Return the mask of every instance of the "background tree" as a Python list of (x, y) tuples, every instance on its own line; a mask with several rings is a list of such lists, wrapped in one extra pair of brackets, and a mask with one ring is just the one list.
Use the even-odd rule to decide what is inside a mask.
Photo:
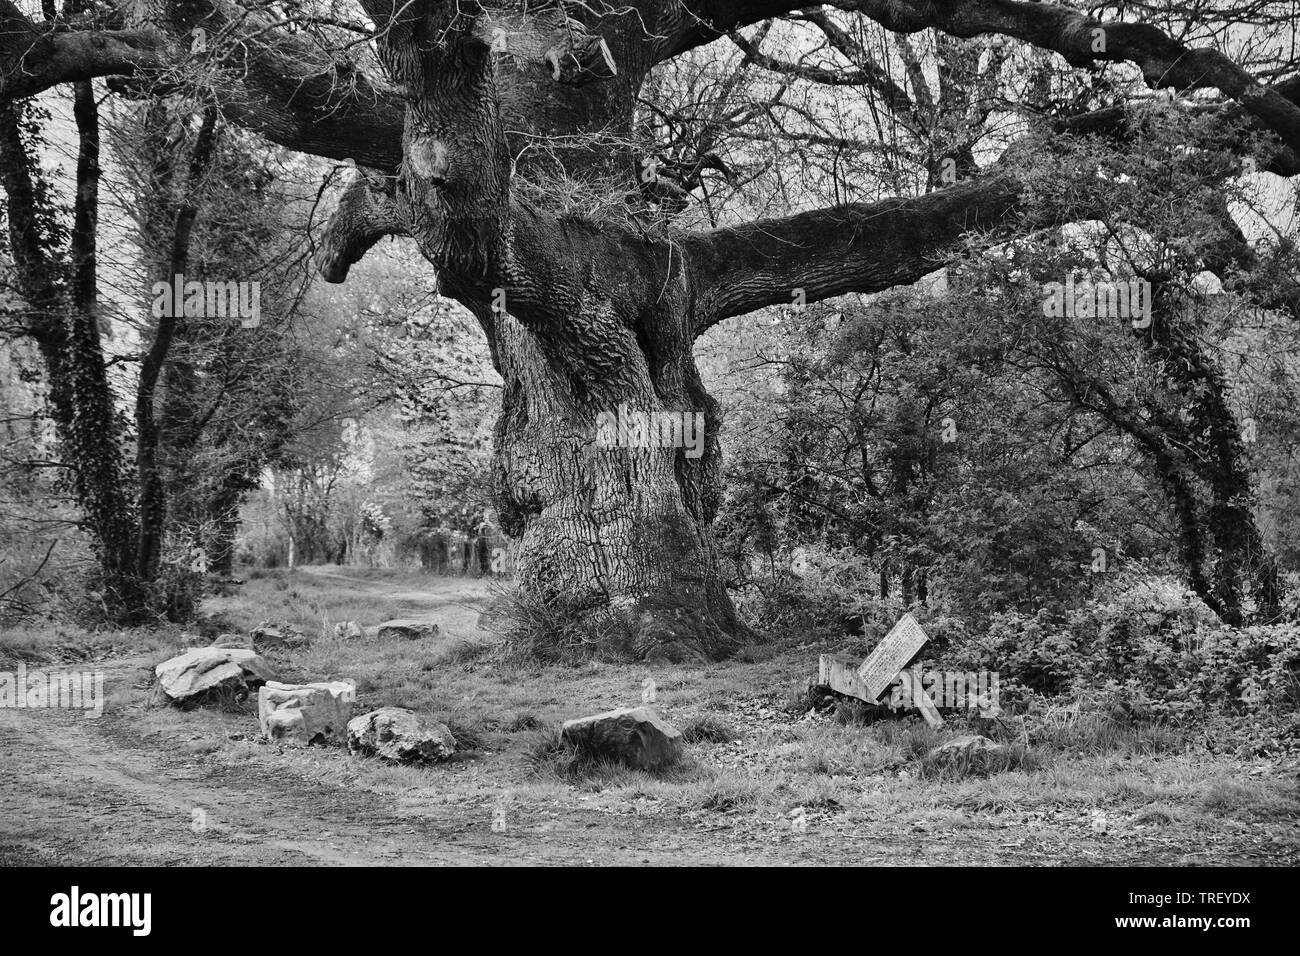
[[(72, 207), (66, 209), (49, 165), (54, 152), (44, 134), (53, 116), (34, 101), (0, 107), (0, 138), (6, 187), (8, 236), (19, 307), (13, 311), (15, 332), (35, 343), (42, 365), (32, 373), (42, 384), (59, 443), (53, 463), (68, 471), (68, 484), (97, 554), (99, 603), (112, 616), (135, 622), (157, 612), (180, 618), (190, 613), (208, 552), (219, 570), (227, 565), (233, 511), (293, 422), (290, 388), (275, 378), (275, 366), (294, 368), (279, 339), (291, 313), (292, 249), (303, 229), (290, 230), (259, 207), (288, 205), (285, 196), (270, 188), (272, 173), (249, 164), (234, 144), (222, 144), (221, 118), (211, 109), (191, 121), (182, 93), (103, 117), (88, 81), (75, 88), (72, 110), (77, 151)], [(244, 330), (237, 315), (218, 319), (157, 311), (153, 285), (187, 273), (190, 279), (266, 283), (266, 329)], [(112, 188), (130, 191), (110, 230), (101, 221), (103, 131), (109, 129), (114, 150)], [(136, 215), (134, 236), (117, 227), (126, 208)], [(124, 262), (119, 251), (126, 245), (139, 251), (138, 261)], [(201, 211), (219, 209), (224, 219), (208, 223)], [(107, 280), (100, 246), (112, 246)]]

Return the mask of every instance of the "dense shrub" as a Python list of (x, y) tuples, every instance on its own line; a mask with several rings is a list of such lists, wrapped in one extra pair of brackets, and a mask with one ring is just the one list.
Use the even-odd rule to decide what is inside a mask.
[(942, 665), (958, 670), (998, 670), (1004, 687), (1026, 689), (1045, 696), (1099, 691), (1108, 694), (1116, 705), (1137, 716), (1173, 716), (1195, 712), (1293, 708), (1300, 699), (1300, 625), (1288, 623), (1234, 629), (1222, 625), (1204, 606), (1167, 586), (1146, 586), (1109, 601), (1091, 603), (1067, 615), (998, 614), (986, 630), (947, 650)]

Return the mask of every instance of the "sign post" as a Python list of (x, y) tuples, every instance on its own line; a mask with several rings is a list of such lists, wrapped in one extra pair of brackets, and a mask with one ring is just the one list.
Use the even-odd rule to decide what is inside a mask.
[(881, 697), (901, 677), (904, 683), (904, 699), (917, 707), (928, 724), (935, 729), (944, 723), (922, 683), (920, 670), (905, 671), (913, 663), (929, 639), (911, 613), (905, 613), (861, 665), (853, 670), (851, 660), (839, 655), (822, 655), (819, 668), (820, 680), (836, 691), (864, 700), (873, 705), (880, 705)]

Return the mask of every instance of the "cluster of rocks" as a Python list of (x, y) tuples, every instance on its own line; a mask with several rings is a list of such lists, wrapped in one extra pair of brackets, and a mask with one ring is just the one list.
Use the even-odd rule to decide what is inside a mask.
[[(293, 684), (280, 682), (258, 651), (263, 647), (286, 647), (307, 639), (289, 625), (262, 624), (248, 638), (224, 634), (208, 647), (193, 648), (156, 666), (158, 688), (168, 701), (179, 704), (197, 704), (217, 691), (242, 696), (257, 690), (259, 726), (265, 739), (287, 746), (345, 745), (351, 753), (376, 757), (396, 763), (435, 763), (450, 759), (456, 751), (456, 739), (445, 724), (427, 721), (411, 710), (387, 706), (355, 717), (356, 682), (345, 680)], [(565, 722), (561, 729), (561, 742), (590, 758), (621, 763), (638, 769), (657, 770), (675, 763), (682, 756), (683, 735), (648, 706), (614, 710)], [(381, 625), (377, 636), (417, 639), (437, 632), (430, 622), (399, 620)]]
[[(222, 633), (213, 641), (213, 646), (232, 647), (251, 647), (261, 652), (280, 649), (298, 649), (312, 642), (307, 635), (294, 625), (280, 621), (263, 621), (246, 636), (230, 633)], [(327, 631), (338, 640), (359, 641), (369, 636), (384, 639), (398, 638), (412, 640), (438, 637), (439, 631), (438, 623), (429, 620), (400, 618), (386, 621), (374, 627), (366, 628), (355, 621), (341, 621), (330, 626)], [(197, 634), (188, 636), (197, 640)]]
[[(374, 636), (381, 640), (393, 638), (400, 638), (413, 640), (430, 638), (438, 636), (439, 628), (436, 622), (419, 619), (392, 619), (379, 624), (373, 631)], [(332, 631), (334, 637), (341, 640), (353, 641), (365, 639), (368, 631), (355, 621), (344, 621), (333, 624)]]
[(276, 681), (274, 671), (251, 643), (270, 640), (283, 647), (295, 632), (280, 626), (264, 625), (255, 630), (250, 641), (237, 635), (223, 635), (210, 646), (193, 648), (154, 667), (160, 694), (167, 700), (178, 705), (192, 705), (222, 694), (243, 696), (257, 689), (259, 725), (265, 739), (284, 745), (303, 746), (326, 744), (346, 745), (351, 752), (403, 763), (439, 762), (454, 755), (457, 742), (446, 724), (427, 722), (412, 711), (387, 706), (355, 717), (356, 684), (349, 680), (293, 684)]

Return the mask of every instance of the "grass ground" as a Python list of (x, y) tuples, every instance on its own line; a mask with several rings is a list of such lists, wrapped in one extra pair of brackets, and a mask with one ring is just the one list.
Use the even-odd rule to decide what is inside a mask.
[[(109, 703), (101, 720), (51, 710), (0, 710), (0, 863), (111, 862), (781, 863), (1284, 864), (1300, 862), (1300, 769), (1292, 758), (1217, 756), (1206, 745), (1206, 728), (1140, 724), (1067, 708), (1033, 719), (953, 720), (936, 732), (914, 717), (863, 725), (797, 706), (829, 645), (765, 647), (727, 664), (689, 667), (608, 664), (540, 665), (503, 660), (477, 621), (489, 595), (483, 581), (340, 568), (313, 568), (257, 574), (233, 594), (208, 600), (206, 631), (246, 631), (264, 620), (288, 621), (315, 638), (306, 648), (266, 653), (283, 680), (355, 679), (359, 712), (382, 705), (404, 706), (448, 724), (464, 749), (455, 762), (428, 768), (398, 767), (350, 756), (341, 748), (284, 749), (258, 739), (255, 701), (185, 711), (150, 704), (152, 665), (209, 636), (169, 631), (92, 634), (44, 627), (0, 632), (0, 672), (15, 665), (101, 669), (106, 675)], [(563, 719), (641, 702), (646, 679), (654, 681), (657, 709), (690, 739), (683, 764), (659, 776), (609, 766), (577, 768), (553, 742)], [(351, 619), (366, 627), (396, 616), (430, 617), (441, 625), (434, 640), (335, 638), (331, 624)], [(936, 744), (976, 730), (1009, 745), (993, 766), (941, 765), (926, 756)]]

